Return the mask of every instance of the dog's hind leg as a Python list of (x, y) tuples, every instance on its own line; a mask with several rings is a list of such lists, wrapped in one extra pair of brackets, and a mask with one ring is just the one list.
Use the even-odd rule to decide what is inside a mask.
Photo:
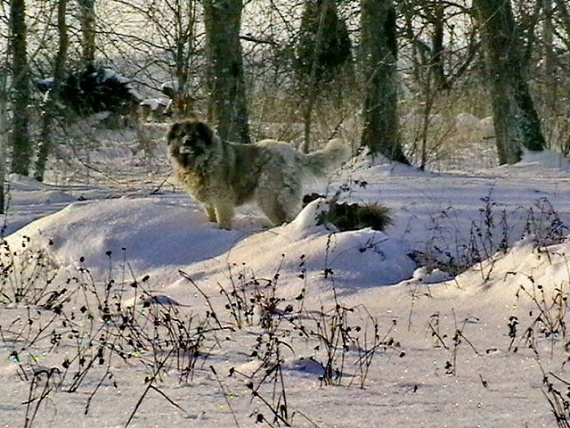
[(262, 191), (258, 191), (257, 201), (260, 208), (274, 225), (278, 225), (293, 220), (298, 212), (298, 202), (301, 195), (297, 195), (295, 191), (286, 188), (281, 190), (259, 189)]
[(289, 219), (286, 212), (283, 207), (278, 204), (274, 202), (264, 204), (262, 201), (259, 201), (259, 205), (261, 209), (272, 223), (275, 225), (279, 225), (283, 223)]

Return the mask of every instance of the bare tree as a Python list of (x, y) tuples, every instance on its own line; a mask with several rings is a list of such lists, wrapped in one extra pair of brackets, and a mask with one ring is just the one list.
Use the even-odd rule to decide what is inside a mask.
[(7, 150), (6, 150), (8, 130), (7, 127), (7, 104), (8, 100), (7, 91), (7, 69), (2, 63), (0, 66), (0, 214), (4, 214), (6, 205), (5, 194), (6, 159)]
[(487, 67), (487, 77), (489, 81), (498, 154), (500, 164), (515, 163), (521, 160), (523, 147), (533, 151), (543, 150), (545, 143), (540, 124), (523, 72), (523, 55), (519, 36), (511, 5), (509, 0), (474, 0), (473, 5), (478, 15), (481, 36), (485, 50)]
[(305, 103), (303, 114), (304, 122), (304, 136), (303, 151), (308, 152), (310, 144), (310, 135), (313, 111), (319, 95), (323, 90), (323, 86), (329, 84), (341, 73), (344, 66), (351, 63), (351, 44), (346, 24), (338, 15), (336, 0), (310, 0), (304, 2), (304, 10), (300, 25), (299, 40), (296, 51), (295, 66), (297, 73), (297, 78), (301, 86), (301, 93)]
[(81, 34), (81, 38), (80, 42), (81, 46), (81, 54), (84, 67), (90, 66), (94, 64), (96, 51), (96, 23), (95, 0), (77, 0), (79, 7), (79, 19)]
[[(148, 56), (148, 63), (141, 66), (141, 71), (146, 69), (148, 73), (147, 77), (153, 84), (156, 78), (155, 73), (161, 75), (162, 92), (172, 99), (172, 109), (178, 116), (187, 116), (193, 113), (196, 88), (193, 84), (192, 78), (198, 67), (198, 53), (202, 35), (198, 30), (199, 9), (197, 0), (154, 0), (144, 3), (137, 1), (113, 0), (113, 2), (142, 17), (145, 24), (145, 33), (134, 35), (129, 43), (137, 46), (143, 57)], [(163, 80), (167, 75), (172, 84)], [(156, 73), (158, 66), (162, 73)]]
[(68, 31), (66, 22), (67, 4), (67, 0), (57, 0), (57, 24), (59, 40), (57, 52), (54, 65), (53, 84), (44, 102), (42, 114), (42, 129), (34, 176), (39, 181), (43, 181), (45, 170), (52, 144), (52, 137), (53, 117), (57, 108), (57, 103), (60, 93), (60, 88), (65, 76), (65, 65), (69, 43)]
[(242, 0), (203, 0), (206, 35), (206, 47), (209, 71), (207, 77), (210, 98), (209, 113), (210, 119), (218, 125), (218, 130), (222, 138), (245, 143), (250, 142), (242, 53), (240, 38), (241, 21), (243, 5)]
[(11, 98), (12, 102), (12, 122), (10, 140), (12, 151), (12, 157), (11, 168), (12, 172), (28, 176), (32, 155), (32, 146), (29, 133), (30, 74), (28, 65), (27, 50), (26, 0), (10, 0), (10, 41), (12, 88)]
[(560, 22), (566, 33), (566, 37), (562, 38), (568, 49), (570, 49), (570, 13), (567, 4), (565, 0), (555, 0), (557, 12), (560, 18)]
[[(0, 51), (1, 56), (0, 69), (0, 214), (5, 213), (6, 207), (6, 190), (5, 186), (6, 180), (7, 155), (8, 135), (8, 84), (9, 64), (8, 51), (2, 48)], [(0, 18), (0, 33), (4, 38), (8, 25), (8, 21)], [(0, 4), (0, 11), (4, 17), (8, 16), (6, 8), (8, 2), (2, 1)]]
[(166, 48), (171, 57), (174, 64), (174, 74), (176, 81), (176, 89), (172, 99), (175, 112), (183, 116), (190, 115), (194, 109), (193, 102), (196, 96), (191, 93), (190, 76), (191, 78), (192, 69), (195, 65), (192, 60), (195, 58), (197, 49), (196, 45), (197, 41), (197, 6), (196, 1), (186, 0), (176, 0), (169, 3), (169, 9), (172, 13), (169, 22), (164, 25), (157, 24), (159, 32), (166, 44)]
[(553, 83), (551, 77), (555, 76), (555, 60), (554, 37), (554, 31), (553, 8), (552, 0), (542, 0), (542, 8), (544, 12), (544, 16), (542, 32), (542, 39), (544, 47), (544, 64), (543, 68), (544, 74), (550, 81), (549, 83)]
[(328, 81), (334, 78), (341, 70), (344, 65), (351, 60), (351, 44), (346, 23), (339, 16), (336, 0), (305, 0), (303, 13), (301, 20), (296, 50), (295, 67), (301, 80), (305, 80), (313, 74), (315, 75), (314, 81), (318, 84), (322, 81)]
[(398, 136), (398, 122), (397, 107), (398, 103), (397, 58), (396, 16), (393, 0), (361, 0), (361, 56), (363, 64), (365, 84), (365, 96), (363, 113), (364, 119), (364, 127), (361, 139), (361, 145), (369, 147), (373, 154), (381, 154), (392, 160), (407, 164), (409, 163), (402, 149)]

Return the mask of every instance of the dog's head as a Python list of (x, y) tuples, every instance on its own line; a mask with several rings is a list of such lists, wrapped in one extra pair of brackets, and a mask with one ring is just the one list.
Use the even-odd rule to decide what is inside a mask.
[(216, 133), (208, 124), (198, 121), (181, 121), (173, 124), (170, 129), (167, 135), (167, 140), (170, 147), (170, 153), (175, 160), (183, 167), (192, 167), (210, 157), (212, 152), (216, 150), (215, 145), (218, 139)]

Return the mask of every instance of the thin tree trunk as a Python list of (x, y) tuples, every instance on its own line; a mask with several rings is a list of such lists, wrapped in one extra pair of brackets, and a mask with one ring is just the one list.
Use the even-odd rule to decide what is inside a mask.
[(57, 106), (57, 100), (59, 96), (60, 87), (65, 75), (65, 64), (69, 44), (66, 20), (67, 0), (58, 0), (57, 24), (59, 40), (59, 44), (54, 66), (54, 79), (53, 86), (48, 95), (44, 104), (42, 114), (42, 126), (41, 137), (34, 177), (39, 181), (44, 181), (45, 170), (52, 144), (53, 136), (53, 120)]
[(432, 42), (432, 47), (431, 66), (433, 71), (433, 75), (437, 89), (449, 89), (449, 85), (445, 74), (444, 59), (445, 59), (444, 48), (445, 20), (445, 4), (440, 0), (434, 5), (435, 9), (433, 15), (431, 15), (430, 20), (433, 27)]
[(540, 124), (527, 84), (522, 72), (522, 48), (513, 14), (509, 0), (474, 0), (473, 4), (478, 14), (482, 41), (485, 49), (487, 66), (487, 73), (492, 101), (493, 114), (498, 154), (500, 164), (520, 162), (522, 155), (522, 147), (535, 151), (543, 150), (545, 143)]
[(312, 125), (312, 118), (313, 112), (319, 93), (319, 78), (318, 71), (320, 66), (319, 59), (323, 45), (323, 33), (325, 30), (325, 21), (327, 10), (331, 0), (323, 0), (319, 14), (318, 25), (313, 55), (311, 63), (310, 74), (306, 83), (306, 93), (305, 108), (303, 113), (304, 131), (303, 143), (301, 148), (304, 153), (308, 153), (310, 149), (310, 137)]
[(543, 41), (546, 51), (544, 56), (546, 61), (545, 68), (549, 72), (552, 65), (553, 53), (553, 37), (554, 33), (553, 16), (553, 7), (552, 0), (543, 0), (541, 4), (542, 4), (542, 9), (544, 13), (544, 17), (542, 29)]
[(95, 60), (96, 46), (96, 23), (95, 4), (95, 0), (77, 0), (79, 5), (79, 9), (81, 36), (82, 59), (85, 67), (86, 68), (93, 65)]
[[(546, 85), (549, 90), (548, 94), (551, 98), (556, 91), (556, 84), (555, 69), (556, 61), (555, 56), (554, 33), (553, 8), (552, 0), (543, 0), (542, 5), (544, 16), (542, 32), (544, 50), (543, 55), (543, 73), (545, 77)], [(550, 100), (550, 105), (554, 104), (554, 100)]]
[(27, 57), (27, 32), (25, 11), (26, 7), (25, 0), (10, 0), (10, 37), (12, 92), (11, 97), (13, 110), (10, 139), (12, 150), (11, 170), (15, 173), (28, 176), (32, 155), (32, 146), (29, 133), (29, 123), (30, 81)]
[[(570, 13), (566, 4), (567, 0), (555, 0), (556, 6), (557, 11), (561, 19), (564, 28), (568, 36), (570, 36)], [(570, 37), (562, 39), (570, 50)]]
[(361, 46), (365, 80), (364, 121), (364, 128), (360, 144), (369, 148), (373, 154), (381, 154), (392, 160), (407, 164), (409, 163), (404, 154), (399, 141), (397, 108), (398, 98), (398, 87), (396, 63), (397, 59), (396, 16), (393, 0), (361, 0), (361, 27), (362, 35)]
[(7, 91), (6, 70), (3, 65), (0, 65), (0, 214), (4, 214), (6, 208), (5, 181), (6, 171), (6, 160), (7, 149), (6, 151), (8, 129), (7, 128), (7, 106), (8, 98)]
[(177, 108), (177, 114), (184, 116), (190, 116), (194, 110), (193, 98), (190, 92), (189, 84), (191, 63), (191, 57), (195, 52), (196, 34), (195, 36), (196, 16), (196, 4), (195, 0), (184, 0), (184, 2), (176, 3), (177, 11), (175, 19), (176, 24), (175, 49), (175, 74), (177, 81), (177, 88), (175, 104)]
[(239, 34), (240, 30), (243, 5), (241, 0), (204, 0), (203, 5), (204, 9), (206, 36), (206, 47), (209, 62), (208, 85), (210, 96), (209, 116), (216, 122), (221, 138), (244, 143), (250, 142), (246, 96), (241, 43)]

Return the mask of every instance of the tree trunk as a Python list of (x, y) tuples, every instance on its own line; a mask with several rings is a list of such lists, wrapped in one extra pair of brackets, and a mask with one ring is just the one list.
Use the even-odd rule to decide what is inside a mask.
[(53, 136), (52, 134), (53, 120), (57, 107), (57, 101), (59, 97), (60, 87), (65, 75), (65, 64), (69, 44), (66, 20), (67, 0), (58, 0), (57, 21), (59, 44), (54, 66), (54, 79), (53, 86), (49, 93), (43, 106), (41, 138), (38, 153), (34, 177), (39, 181), (43, 181), (45, 170), (52, 144)]
[(487, 72), (491, 95), (498, 156), (500, 164), (515, 163), (521, 160), (523, 147), (533, 151), (541, 151), (545, 146), (545, 141), (541, 131), (540, 122), (530, 95), (528, 86), (522, 71), (522, 48), (511, 6), (509, 0), (474, 0), (473, 4), (478, 15), (481, 36), (486, 54)]
[[(566, 4), (566, 0), (554, 0), (556, 5), (556, 10), (559, 16), (562, 23), (564, 29), (569, 36), (570, 34), (570, 13)], [(570, 38), (567, 37), (562, 39), (562, 40), (566, 45), (569, 50), (570, 48)]]
[(543, 0), (542, 5), (544, 16), (542, 33), (544, 48), (543, 58), (544, 62), (543, 68), (544, 74), (548, 77), (554, 78), (555, 68), (554, 30), (553, 13), (553, 7), (552, 0)]
[(444, 62), (445, 58), (444, 39), (446, 21), (445, 20), (445, 11), (446, 5), (440, 0), (438, 0), (434, 6), (434, 11), (430, 14), (429, 19), (434, 31), (431, 36), (432, 42), (432, 54), (430, 60), (433, 71), (433, 75), (437, 89), (450, 89), (445, 72)]
[[(322, 0), (321, 3), (316, 2), (316, 20), (311, 20), (317, 25), (313, 46), (303, 46), (309, 53), (306, 55), (312, 59), (307, 60), (309, 72), (305, 78), (305, 82), (301, 83), (303, 87), (305, 105), (303, 112), (303, 118), (304, 130), (303, 143), (301, 148), (304, 153), (308, 153), (310, 149), (310, 136), (311, 132), (313, 111), (318, 97), (320, 86), (320, 81), (323, 71), (323, 65), (318, 62), (323, 48), (323, 36), (325, 29), (325, 21), (327, 9), (333, 0)], [(304, 6), (308, 8), (313, 6), (310, 2)], [(310, 13), (305, 9), (306, 14)], [(310, 44), (305, 40), (306, 45)]]
[(12, 172), (28, 176), (32, 153), (32, 146), (29, 133), (29, 124), (30, 82), (29, 71), (27, 59), (27, 32), (25, 12), (25, 0), (10, 0), (10, 36), (12, 88), (11, 98), (13, 110), (10, 139), (12, 149), (12, 157), (11, 168)]
[(86, 68), (93, 65), (95, 60), (96, 44), (96, 27), (95, 0), (77, 0), (79, 5), (79, 17), (81, 33), (81, 44), (83, 65)]
[(362, 35), (361, 46), (365, 83), (365, 95), (363, 116), (364, 120), (364, 128), (360, 145), (369, 147), (373, 154), (382, 154), (391, 160), (407, 164), (409, 163), (402, 150), (398, 136), (398, 119), (397, 114), (398, 92), (397, 65), (396, 15), (393, 0), (361, 0), (361, 29)]
[(240, 29), (243, 5), (241, 0), (204, 0), (203, 4), (205, 17), (206, 43), (209, 67), (208, 78), (208, 86), (210, 93), (210, 102), (209, 111), (210, 119), (216, 123), (220, 135), (223, 139), (245, 143), (250, 142), (242, 53), (239, 33)]
[[(6, 207), (5, 189), (6, 163), (6, 156), (7, 152), (6, 148), (8, 131), (7, 126), (7, 104), (8, 100), (6, 74), (4, 66), (0, 64), (0, 214), (4, 214)], [(1, 237), (1, 230), (0, 235)]]
[(347, 72), (352, 64), (352, 47), (347, 26), (343, 18), (339, 17), (336, 0), (304, 0), (304, 8), (302, 16), (295, 49), (294, 71), (297, 78), (303, 103), (302, 109), (303, 113), (304, 133), (302, 151), (308, 152), (311, 144), (311, 131), (313, 120), (313, 114), (318, 105), (319, 98), (330, 99), (333, 92), (342, 98), (342, 87), (334, 80)]
[(542, 69), (544, 77), (545, 84), (547, 91), (547, 97), (546, 104), (550, 107), (550, 111), (554, 112), (558, 97), (556, 69), (556, 52), (554, 39), (555, 29), (555, 24), (553, 18), (553, 7), (552, 0), (543, 0), (542, 5), (544, 16), (542, 32), (543, 48), (543, 65)]
[(175, 74), (178, 86), (177, 87), (176, 99), (173, 99), (177, 113), (183, 117), (187, 117), (192, 115), (194, 111), (194, 98), (191, 92), (190, 83), (190, 72), (192, 65), (191, 57), (196, 53), (196, 24), (197, 20), (196, 11), (196, 0), (184, 0), (186, 1), (176, 3), (175, 24), (174, 52)]

